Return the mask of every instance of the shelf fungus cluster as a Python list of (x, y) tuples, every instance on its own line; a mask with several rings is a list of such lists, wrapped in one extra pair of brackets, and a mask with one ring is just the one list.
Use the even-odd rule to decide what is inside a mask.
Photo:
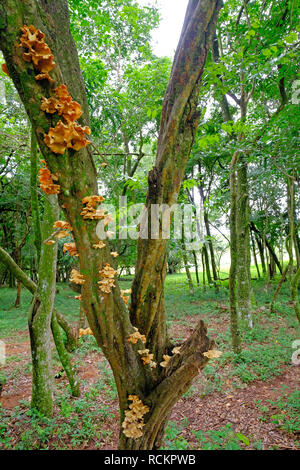
[(140, 339), (145, 345), (146, 341), (146, 336), (141, 334), (138, 330), (138, 328), (134, 327), (134, 333), (133, 333), (128, 337), (128, 341), (133, 344), (137, 344), (137, 343)]
[(41, 110), (42, 110), (49, 114), (53, 114), (57, 112), (63, 118), (65, 122), (73, 122), (80, 118), (82, 114), (82, 112), (80, 104), (72, 99), (65, 84), (63, 84), (54, 89), (55, 97), (46, 98), (42, 96), (42, 101)]
[(147, 405), (144, 405), (138, 396), (134, 395), (129, 395), (128, 400), (132, 402), (129, 406), (129, 409), (125, 411), (125, 418), (122, 424), (123, 432), (126, 437), (130, 438), (137, 439), (143, 436), (142, 430), (145, 425), (143, 416), (148, 413), (150, 409)]
[(45, 160), (42, 160), (41, 162), (43, 166), (40, 168), (39, 173), (39, 177), (38, 177), (42, 191), (49, 195), (52, 194), (59, 194), (60, 190), (60, 186), (54, 183), (53, 181), (57, 181), (59, 179), (53, 174), (51, 174), (50, 170), (47, 168)]
[(84, 206), (83, 210), (81, 212), (81, 216), (86, 220), (101, 220), (105, 219), (106, 216), (107, 218), (106, 210), (100, 209), (96, 209), (97, 205), (102, 203), (105, 199), (101, 196), (95, 195), (91, 196), (88, 196), (82, 199), (82, 203)]
[(85, 134), (90, 134), (90, 129), (88, 126), (82, 127), (75, 122), (70, 122), (65, 124), (60, 120), (54, 128), (50, 127), (48, 134), (45, 134), (44, 139), (45, 144), (50, 148), (53, 153), (64, 155), (66, 149), (72, 148), (73, 150), (78, 151), (90, 143), (85, 137)]
[(79, 329), (79, 337), (90, 335), (93, 335), (93, 333), (91, 329), (92, 328), (87, 327), (89, 328), (84, 329), (80, 328), (82, 329)]
[(72, 282), (79, 285), (83, 285), (85, 282), (85, 280), (84, 275), (80, 274), (78, 270), (74, 269), (72, 269), (71, 274), (70, 282)]
[(107, 294), (111, 292), (112, 288), (115, 287), (114, 281), (114, 277), (117, 275), (117, 271), (112, 268), (109, 264), (108, 262), (104, 267), (99, 273), (102, 279), (98, 282), (99, 288), (101, 291)]
[(104, 242), (103, 241), (99, 241), (97, 244), (93, 244), (93, 248), (96, 249), (101, 249), (105, 247), (106, 246)]
[(23, 53), (23, 59), (27, 62), (32, 62), (35, 70), (39, 73), (35, 77), (36, 80), (43, 80), (45, 79), (51, 82), (54, 80), (50, 77), (49, 72), (55, 67), (54, 57), (48, 45), (44, 42), (45, 34), (38, 29), (36, 29), (33, 25), (29, 26), (25, 25), (21, 28), (22, 34), (19, 46), (27, 51)]
[[(61, 118), (54, 128), (50, 127), (48, 134), (44, 134), (44, 142), (53, 153), (63, 155), (67, 149), (72, 149), (78, 151), (86, 146), (90, 143), (85, 137), (92, 132), (88, 126), (81, 127), (76, 121), (82, 116), (81, 105), (72, 99), (65, 84), (63, 84), (54, 89), (54, 96), (47, 97), (42, 97), (41, 110), (48, 114), (58, 114)], [(49, 72), (55, 67), (54, 56), (51, 52), (50, 47), (44, 42), (45, 34), (33, 26), (24, 25), (21, 29), (22, 33), (19, 46), (25, 50), (23, 57), (24, 61), (33, 63), (34, 68), (38, 73), (35, 77), (36, 80), (46, 80), (53, 82), (54, 80), (50, 77)]]
[(161, 367), (165, 368), (170, 360), (171, 358), (171, 356), (167, 355), (163, 355), (164, 362), (163, 360), (160, 364)]
[(72, 257), (78, 257), (79, 255), (77, 251), (76, 245), (75, 242), (68, 242), (70, 243), (65, 243), (63, 248), (63, 252), (66, 253), (66, 252)]
[(65, 221), (59, 221), (61, 220), (57, 221), (53, 224), (53, 228), (57, 230), (54, 232), (54, 236), (59, 239), (61, 239), (69, 236), (73, 229), (69, 223)]
[(48, 114), (52, 114), (56, 113), (62, 117), (63, 121), (61, 120), (56, 124), (55, 128), (50, 128), (49, 132), (44, 137), (44, 141), (46, 144), (54, 153), (63, 155), (66, 149), (71, 148), (76, 152), (90, 143), (85, 137), (85, 134), (90, 134), (91, 132), (89, 126), (81, 127), (76, 121), (81, 117), (82, 113), (80, 104), (72, 99), (65, 84), (63, 84), (54, 89), (55, 96), (48, 98), (42, 97), (41, 110)]
[(153, 361), (154, 355), (155, 354), (151, 354), (149, 349), (145, 349), (143, 350), (138, 350), (138, 352), (141, 356), (141, 359), (143, 363), (143, 365), (150, 365), (151, 368), (156, 368), (157, 364), (157, 363)]

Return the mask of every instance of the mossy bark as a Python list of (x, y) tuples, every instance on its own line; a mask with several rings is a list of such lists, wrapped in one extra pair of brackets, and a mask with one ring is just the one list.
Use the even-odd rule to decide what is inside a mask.
[(66, 350), (61, 333), (61, 330), (56, 315), (53, 311), (51, 322), (51, 327), (54, 340), (57, 351), (61, 362), (68, 378), (71, 389), (72, 397), (80, 397), (80, 389), (79, 382), (72, 366), (68, 352)]
[(287, 245), (289, 256), (289, 269), (291, 277), (291, 283), (290, 287), (291, 291), (291, 298), (297, 319), (300, 324), (300, 307), (298, 290), (300, 281), (300, 267), (296, 267), (296, 271), (297, 272), (293, 273), (294, 260), (294, 251), (296, 255), (296, 259), (298, 262), (297, 253), (298, 248), (295, 233), (295, 190), (294, 175), (291, 175), (288, 179), (287, 189), (288, 201), (289, 232), (289, 239), (290, 243)]
[[(54, 301), (56, 282), (56, 269), (57, 243), (53, 245), (42, 245), (41, 257), (39, 267), (39, 279), (38, 286), (31, 305), (28, 319), (31, 347), (32, 362), (33, 368), (32, 397), (31, 405), (44, 415), (51, 416), (53, 405), (53, 383), (52, 362), (51, 339), (51, 320)], [(53, 230), (53, 224), (58, 218), (57, 196), (49, 196), (45, 201), (44, 220), (42, 227), (42, 234), (45, 240), (50, 236)]]
[(237, 162), (237, 169), (236, 202), (237, 206), (236, 215), (237, 251), (237, 266), (236, 270), (237, 286), (237, 310), (239, 318), (246, 322), (248, 326), (252, 328), (251, 286), (251, 273), (250, 269), (251, 265), (250, 236), (250, 217), (249, 194), (247, 168), (247, 158), (239, 152)]
[(34, 237), (34, 244), (36, 249), (37, 257), (37, 264), (39, 263), (41, 252), (41, 233), (40, 216), (38, 195), (37, 188), (37, 176), (38, 172), (37, 165), (37, 153), (38, 149), (35, 134), (32, 128), (31, 135), (31, 148), (30, 169), (31, 167), (30, 176), (30, 185), (31, 207), (32, 217), (33, 221)]
[(233, 351), (238, 355), (241, 351), (241, 342), (237, 304), (237, 257), (238, 255), (237, 240), (237, 184), (236, 167), (238, 159), (238, 152), (235, 152), (232, 158), (230, 169), (230, 254), (231, 260), (229, 276), (229, 289), (230, 311), (230, 325)]
[(183, 240), (182, 242), (182, 255), (185, 269), (188, 282), (189, 290), (190, 294), (194, 294), (194, 288), (192, 279), (189, 267), (187, 255), (186, 250), (185, 242)]
[[(83, 307), (98, 344), (102, 349), (112, 368), (119, 396), (121, 422), (128, 407), (128, 394), (138, 395), (151, 409), (146, 417), (143, 438), (136, 440), (128, 439), (121, 433), (120, 449), (150, 449), (155, 447), (162, 435), (166, 421), (171, 409), (207, 362), (203, 352), (212, 347), (202, 322), (182, 347), (183, 354), (174, 356), (166, 369), (151, 370), (149, 366), (144, 367), (137, 350), (143, 348), (142, 344), (133, 345), (127, 341), (135, 326), (147, 336), (147, 346), (155, 356), (155, 360), (159, 364), (164, 353), (170, 352), (171, 346), (167, 336), (163, 289), (166, 272), (166, 242), (160, 235), (158, 239), (139, 240), (135, 279), (133, 283), (130, 313), (122, 301), (118, 282), (110, 295), (102, 295), (98, 289), (99, 271), (105, 263), (113, 264), (108, 242), (103, 250), (93, 250), (93, 244), (99, 241), (96, 232), (96, 222), (84, 220), (80, 215), (83, 197), (97, 194), (97, 176), (90, 148), (86, 147), (78, 152), (69, 150), (62, 156), (54, 155), (44, 143), (43, 138), (53, 123), (40, 109), (41, 96), (50, 96), (51, 88), (65, 82), (73, 98), (80, 103), (84, 112), (79, 124), (89, 124), (87, 102), (81, 75), (77, 53), (70, 31), (67, 1), (3, 0), (0, 5), (0, 42), (10, 75), (20, 95), (30, 119), (43, 155), (51, 172), (57, 175), (61, 190), (59, 201), (67, 220), (71, 223), (78, 252), (81, 272), (85, 277), (85, 283), (82, 288)], [(197, 110), (198, 97), (205, 63), (216, 26), (221, 0), (190, 0), (163, 107), (155, 167), (149, 174), (149, 187), (146, 206), (153, 204), (168, 204), (172, 206), (177, 200), (186, 165), (201, 114)], [(20, 34), (20, 27), (24, 24), (33, 24), (46, 34), (46, 39), (55, 57), (56, 66), (51, 74), (54, 80), (53, 85), (35, 82), (33, 67), (22, 60), (22, 52), (17, 45)]]

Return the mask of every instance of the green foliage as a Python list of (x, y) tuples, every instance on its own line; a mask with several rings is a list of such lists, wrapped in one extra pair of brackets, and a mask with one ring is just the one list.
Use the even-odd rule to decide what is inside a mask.
[(231, 423), (229, 423), (217, 430), (205, 431), (192, 431), (192, 433), (196, 439), (196, 444), (190, 445), (189, 443), (181, 434), (188, 424), (188, 422), (184, 422), (179, 427), (175, 422), (169, 421), (166, 431), (165, 445), (164, 450), (237, 450), (241, 450), (248, 447), (250, 444), (249, 438), (241, 433), (235, 432)]
[(17, 443), (13, 448), (16, 450), (37, 450), (60, 449), (76, 449), (85, 445), (92, 440), (96, 440), (99, 446), (111, 433), (107, 430), (103, 429), (103, 423), (112, 419), (112, 414), (108, 405), (95, 406), (95, 399), (98, 395), (100, 386), (96, 385), (86, 392), (82, 398), (70, 400), (69, 394), (59, 395), (56, 401), (57, 415), (52, 418), (46, 418), (42, 416), (35, 410), (24, 410), (24, 408), (16, 407), (11, 417), (9, 417), (6, 411), (0, 407), (0, 449), (8, 449), (12, 448), (12, 437), (10, 429), (11, 418), (18, 429), (19, 434)]

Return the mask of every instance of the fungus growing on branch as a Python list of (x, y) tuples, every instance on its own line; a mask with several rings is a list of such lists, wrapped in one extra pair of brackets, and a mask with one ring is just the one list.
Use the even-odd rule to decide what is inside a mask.
[(133, 344), (136, 344), (140, 339), (145, 345), (146, 341), (146, 336), (141, 334), (135, 326), (134, 328), (135, 332), (131, 334), (128, 338), (128, 341)]
[(113, 286), (114, 287), (115, 287), (114, 280), (115, 275), (117, 275), (117, 271), (114, 270), (109, 264), (107, 262), (105, 266), (99, 273), (102, 278), (98, 283), (99, 284), (99, 288), (102, 292), (106, 293), (110, 293)]
[(57, 221), (53, 224), (53, 228), (59, 228), (63, 230), (66, 230), (73, 231), (73, 229), (71, 225), (68, 222), (64, 221), (59, 221), (61, 220)]
[(69, 243), (65, 243), (63, 248), (63, 252), (65, 253), (68, 252), (69, 256), (73, 256), (78, 257), (79, 255), (77, 251), (75, 242), (71, 242)]
[(121, 296), (125, 304), (126, 305), (127, 305), (129, 301), (129, 297), (125, 294), (131, 294), (132, 292), (131, 288), (126, 290), (121, 290)]
[(155, 354), (150, 354), (150, 350), (149, 349), (146, 349), (142, 350), (138, 350), (138, 353), (142, 356), (141, 359), (144, 365), (150, 365), (151, 368), (156, 368), (157, 364), (153, 361), (154, 355)]
[[(105, 219), (108, 215), (104, 209), (100, 209), (96, 210), (96, 208), (97, 204), (101, 204), (104, 200), (105, 199), (101, 196), (95, 195), (91, 196), (88, 196), (82, 199), (82, 204), (85, 205), (85, 206), (81, 212), (82, 217), (86, 220), (86, 219), (95, 220), (101, 220)], [(101, 247), (96, 247), (99, 248)]]
[(90, 129), (88, 126), (82, 127), (72, 122), (65, 124), (60, 120), (56, 125), (55, 128), (50, 127), (48, 134), (44, 134), (44, 142), (51, 150), (54, 153), (63, 155), (66, 149), (71, 148), (76, 151), (80, 150), (90, 143), (89, 141), (85, 139), (85, 134), (90, 134)]
[(25, 49), (26, 51), (23, 55), (23, 59), (27, 62), (32, 62), (35, 70), (40, 73), (34, 77), (37, 80), (41, 80), (46, 79), (53, 83), (53, 79), (50, 77), (49, 72), (55, 67), (54, 57), (48, 45), (44, 42), (45, 34), (43, 33), (32, 25), (30, 26), (25, 25), (21, 28), (22, 34), (19, 46)]
[(122, 424), (123, 429), (123, 433), (124, 433), (126, 437), (137, 439), (143, 436), (142, 430), (145, 425), (143, 416), (149, 412), (150, 410), (148, 406), (143, 404), (139, 397), (135, 395), (129, 395), (128, 400), (133, 402), (129, 406), (129, 410), (125, 410), (125, 418)]
[(160, 366), (164, 368), (166, 367), (168, 363), (171, 358), (171, 356), (167, 355), (163, 355), (163, 357), (164, 361), (160, 363)]
[(83, 285), (85, 283), (85, 279), (83, 274), (82, 276), (76, 269), (72, 269), (71, 275), (70, 282), (72, 282), (79, 285)]
[(43, 191), (44, 192), (49, 195), (52, 194), (58, 194), (60, 191), (60, 186), (56, 184), (53, 183), (53, 180), (58, 180), (58, 179), (55, 175), (51, 174), (50, 170), (47, 168), (45, 160), (40, 161), (44, 166), (39, 171), (39, 178), (40, 186)]
[(87, 327), (89, 328), (83, 329), (79, 329), (79, 337), (90, 335), (93, 335), (93, 333), (91, 329), (92, 328)]
[(106, 246), (104, 242), (103, 241), (99, 241), (97, 244), (93, 244), (93, 248), (96, 249), (101, 249), (105, 247)]

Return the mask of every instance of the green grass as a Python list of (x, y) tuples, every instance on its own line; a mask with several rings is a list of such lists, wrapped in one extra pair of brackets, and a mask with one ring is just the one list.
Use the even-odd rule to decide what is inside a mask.
[[(32, 295), (24, 288), (22, 289), (21, 298), (21, 304), (19, 308), (12, 308), (15, 302), (16, 293), (16, 289), (0, 287), (0, 338), (4, 338), (8, 336), (12, 336), (18, 332), (27, 330), (27, 318)], [(57, 287), (58, 293), (56, 293), (55, 302), (55, 307), (71, 321), (77, 321), (79, 313), (79, 302), (74, 298), (76, 294), (71, 290), (67, 284), (58, 284)]]
[[(300, 391), (297, 390), (290, 394), (285, 393), (282, 396), (275, 400), (268, 400), (268, 405), (261, 405), (261, 401), (257, 401), (257, 405), (260, 410), (264, 413), (260, 418), (260, 420), (265, 422), (270, 420), (275, 426), (291, 434), (299, 434), (300, 430)], [(287, 387), (284, 385), (283, 389)]]
[[(201, 318), (207, 323), (209, 334), (216, 341), (216, 348), (223, 352), (222, 357), (209, 363), (188, 392), (184, 395), (184, 399), (189, 399), (198, 393), (202, 397), (217, 392), (222, 392), (246, 386), (255, 380), (267, 381), (282, 373), (284, 367), (291, 364), (292, 342), (300, 337), (299, 326), (290, 303), (289, 283), (284, 283), (276, 304), (275, 314), (270, 314), (269, 307), (279, 276), (267, 286), (263, 280), (252, 280), (252, 287), (255, 298), (253, 305), (254, 315), (254, 327), (251, 331), (245, 324), (241, 329), (243, 352), (238, 356), (232, 353), (228, 311), (220, 311), (219, 304), (228, 305), (228, 281), (224, 281), (216, 294), (214, 287), (195, 287), (195, 293), (190, 296), (185, 273), (166, 276), (165, 301), (168, 327), (176, 327), (176, 341), (184, 340), (189, 328)], [(11, 412), (6, 411), (0, 407), (0, 448), (29, 449), (62, 449), (83, 447), (89, 442), (105, 442), (109, 437), (109, 431), (104, 429), (103, 422), (112, 419), (111, 411), (101, 401), (97, 403), (97, 398), (101, 395), (103, 402), (111, 403), (117, 399), (117, 393), (112, 374), (106, 361), (102, 360), (95, 363), (99, 371), (99, 378), (80, 399), (71, 399), (68, 392), (63, 389), (63, 383), (56, 386), (56, 412), (54, 417), (50, 419), (43, 418), (30, 409), (28, 403), (22, 403)], [(16, 289), (0, 288), (0, 338), (8, 338), (14, 342), (18, 341), (18, 333), (27, 332), (27, 317), (31, 296), (26, 290), (22, 288), (21, 305), (18, 309), (9, 309), (15, 302)], [(237, 450), (250, 448), (261, 449), (261, 442), (252, 442), (251, 437), (235, 433), (232, 426), (228, 424), (218, 429), (206, 432), (193, 430), (192, 439), (194, 449), (217, 449)], [(285, 396), (271, 404), (276, 409), (272, 414), (263, 410), (261, 420), (270, 420), (279, 428), (291, 433), (299, 430), (299, 392), (294, 392), (289, 397)], [(74, 299), (75, 294), (67, 285), (59, 284), (54, 305), (71, 321), (77, 322), (79, 315), (79, 302)], [(167, 450), (192, 449), (187, 434), (182, 432), (189, 424), (185, 422), (179, 423), (170, 422), (166, 432), (165, 446)], [(22, 374), (31, 374), (31, 362), (20, 365), (20, 356), (16, 354), (7, 361), (8, 369), (1, 372), (0, 381), (17, 383)], [(75, 367), (86, 366), (85, 360), (89, 356), (100, 351), (94, 338), (90, 336), (80, 338), (79, 347), (74, 356)], [(125, 289), (130, 287), (132, 277), (126, 276), (126, 280), (121, 279), (121, 288)], [(57, 355), (54, 354), (53, 363), (55, 367), (60, 367)]]
[[(188, 428), (188, 424), (187, 420), (183, 420), (179, 425), (173, 421), (169, 421), (166, 431), (164, 445), (164, 450), (240, 450), (247, 449), (250, 445), (250, 441), (248, 437), (240, 433), (235, 432), (231, 423), (229, 423), (222, 427), (216, 430), (205, 431), (192, 431), (195, 441), (192, 446), (182, 434), (184, 429)], [(259, 449), (260, 443), (253, 442), (251, 446), (252, 448)]]

